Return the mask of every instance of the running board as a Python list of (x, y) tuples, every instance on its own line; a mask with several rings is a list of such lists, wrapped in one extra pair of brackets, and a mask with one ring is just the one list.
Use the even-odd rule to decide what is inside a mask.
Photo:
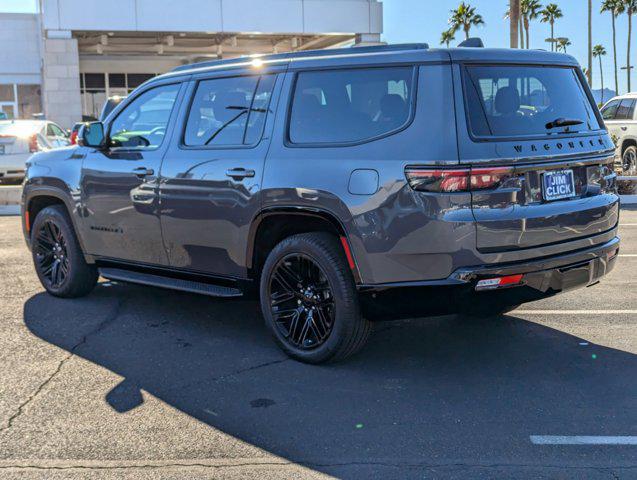
[(100, 268), (99, 272), (101, 276), (109, 280), (120, 281), (188, 292), (217, 297), (238, 297), (242, 296), (242, 292), (238, 289), (230, 287), (174, 278), (151, 274), (115, 268)]

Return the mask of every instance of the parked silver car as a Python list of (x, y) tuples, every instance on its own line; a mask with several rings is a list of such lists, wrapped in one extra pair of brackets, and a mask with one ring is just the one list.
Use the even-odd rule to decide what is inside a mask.
[(617, 152), (618, 156), (621, 160), (622, 170), (625, 175), (637, 175), (637, 93), (629, 93), (625, 95), (615, 97), (607, 102), (601, 109), (601, 113), (609, 132), (614, 138), (617, 144)]
[(0, 180), (19, 179), (24, 178), (27, 159), (34, 153), (70, 145), (68, 134), (59, 126), (53, 122), (42, 120), (2, 120), (0, 124)]

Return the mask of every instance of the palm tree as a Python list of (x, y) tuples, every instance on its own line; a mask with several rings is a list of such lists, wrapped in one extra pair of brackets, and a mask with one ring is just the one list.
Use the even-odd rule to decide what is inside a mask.
[(622, 0), (604, 0), (601, 7), (601, 12), (611, 12), (612, 26), (613, 52), (614, 69), (615, 89), (616, 94), (619, 94), (618, 74), (617, 59), (616, 30), (616, 18), (624, 12), (625, 8)]
[(510, 0), (509, 16), (510, 24), (510, 48), (518, 48), (519, 27), (520, 21), (520, 0)]
[(472, 26), (484, 25), (484, 21), (481, 15), (477, 14), (475, 7), (472, 7), (464, 2), (462, 2), (457, 9), (450, 11), (451, 15), (449, 19), (450, 30), (455, 33), (457, 31), (462, 28), (465, 34), (465, 38), (468, 39), (470, 30)]
[(555, 50), (557, 45), (556, 45), (554, 33), (554, 25), (556, 20), (563, 17), (563, 14), (559, 6), (553, 3), (549, 3), (540, 13), (541, 17), (541, 22), (545, 23), (549, 23), (551, 28), (551, 51)]
[(592, 85), (593, 65), (593, 58), (592, 51), (593, 47), (592, 42), (592, 0), (588, 0), (588, 69), (587, 78), (589, 85)]
[[(564, 37), (559, 37), (561, 38), (556, 39), (556, 51), (561, 51), (565, 53), (567, 53), (567, 46), (571, 46), (572, 44), (569, 39)], [(587, 72), (587, 76), (589, 75)]]
[(604, 104), (604, 82), (602, 66), (602, 56), (605, 56), (607, 54), (606, 50), (604, 46), (598, 44), (593, 47), (592, 52), (592, 56), (599, 59), (599, 64), (601, 80), (601, 103)]
[(448, 49), (451, 41), (455, 40), (455, 33), (450, 29), (447, 30), (442, 32), (441, 37), (440, 44), (445, 44)]
[(637, 0), (623, 0), (623, 4), (625, 8), (626, 13), (628, 16), (628, 37), (627, 58), (627, 62), (626, 66), (627, 70), (627, 87), (629, 93), (631, 90), (631, 67), (630, 63), (631, 53), (631, 47), (632, 25), (632, 15), (637, 13)]
[(526, 48), (529, 49), (530, 48), (529, 35), (530, 25), (530, 21), (538, 18), (542, 6), (538, 0), (521, 0), (520, 6), (521, 16), (523, 21), (523, 25), (525, 33), (525, 37)]

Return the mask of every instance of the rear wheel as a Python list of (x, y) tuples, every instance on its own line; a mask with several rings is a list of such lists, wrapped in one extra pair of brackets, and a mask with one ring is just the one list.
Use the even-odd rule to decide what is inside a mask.
[(37, 275), (45, 289), (54, 296), (70, 298), (83, 296), (91, 292), (98, 281), (98, 272), (95, 266), (86, 263), (66, 210), (62, 206), (54, 205), (45, 208), (38, 213), (31, 229), (32, 254)]
[(365, 343), (370, 333), (371, 325), (367, 320), (361, 317), (357, 292), (352, 275), (339, 242), (334, 236), (326, 233), (308, 233), (291, 236), (279, 243), (268, 256), (262, 271), (260, 290), (261, 306), (266, 321), (278, 344), (289, 356), (307, 363), (319, 363), (341, 360), (357, 352)]

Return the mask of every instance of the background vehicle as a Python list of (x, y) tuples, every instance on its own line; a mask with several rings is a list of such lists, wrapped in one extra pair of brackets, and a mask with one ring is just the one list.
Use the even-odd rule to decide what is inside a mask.
[(107, 99), (101, 111), (99, 120), (104, 121), (113, 110), (128, 97), (126, 96), (112, 96)]
[(70, 144), (67, 134), (56, 124), (50, 121), (32, 120), (8, 120), (0, 122), (0, 180), (20, 179), (24, 177), (26, 160), (34, 153), (62, 147)]
[(572, 57), (540, 51), (469, 48), (431, 50), (423, 44), (295, 53), (184, 66), (148, 82), (136, 91), (106, 121), (88, 124), (80, 130), (80, 148), (36, 155), (31, 161), (23, 195), (24, 229), (41, 282), (54, 295), (71, 298), (90, 292), (99, 277), (233, 298), (258, 289), (264, 318), (279, 346), (292, 357), (311, 363), (342, 359), (361, 349), (370, 331), (370, 319), (465, 311), (480, 315), (497, 315), (527, 301), (595, 283), (613, 268), (620, 247), (617, 232), (619, 205), (612, 167), (614, 148), (580, 69)]
[(602, 116), (610, 134), (617, 138), (617, 154), (621, 160), (622, 170), (625, 175), (637, 175), (637, 93), (630, 93), (625, 95), (616, 97), (610, 100), (602, 107), (601, 112)]

